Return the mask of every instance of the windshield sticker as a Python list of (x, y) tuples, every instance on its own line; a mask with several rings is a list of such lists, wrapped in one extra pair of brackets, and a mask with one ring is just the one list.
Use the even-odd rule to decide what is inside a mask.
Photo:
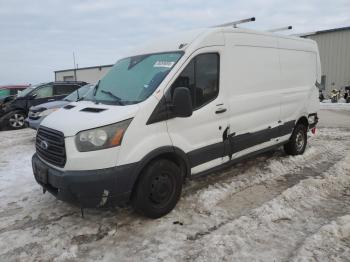
[(175, 63), (176, 62), (162, 61), (156, 61), (154, 65), (154, 67), (160, 67), (171, 68)]

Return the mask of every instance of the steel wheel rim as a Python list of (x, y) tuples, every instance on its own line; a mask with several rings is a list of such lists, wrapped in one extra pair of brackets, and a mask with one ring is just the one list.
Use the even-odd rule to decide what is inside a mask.
[(170, 200), (174, 190), (173, 191), (174, 186), (174, 182), (169, 174), (164, 172), (165, 173), (158, 174), (153, 178), (151, 183), (150, 186), (150, 191), (149, 198), (155, 205), (159, 205), (161, 206), (165, 204)]
[(23, 115), (21, 114), (14, 114), (10, 117), (9, 122), (11, 126), (11, 127), (18, 128), (23, 126), (24, 124), (24, 120), (25, 120)]

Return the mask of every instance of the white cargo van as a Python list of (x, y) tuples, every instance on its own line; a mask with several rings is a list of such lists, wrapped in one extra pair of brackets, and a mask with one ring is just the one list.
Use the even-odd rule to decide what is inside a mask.
[(96, 86), (91, 96), (82, 101), (72, 103), (48, 116), (42, 123), (36, 136), (36, 151), (32, 160), (35, 178), (40, 185), (61, 200), (75, 203), (81, 207), (97, 207), (131, 201), (134, 208), (149, 217), (156, 218), (163, 216), (173, 209), (180, 198), (182, 185), (187, 177), (210, 172), (233, 163), (245, 157), (283, 145), (287, 154), (295, 155), (304, 153), (307, 142), (307, 132), (317, 124), (318, 96), (317, 85), (321, 79), (320, 62), (317, 44), (311, 40), (243, 29), (226, 27), (218, 27), (192, 31), (164, 39), (158, 39), (152, 44), (117, 62), (109, 72)]

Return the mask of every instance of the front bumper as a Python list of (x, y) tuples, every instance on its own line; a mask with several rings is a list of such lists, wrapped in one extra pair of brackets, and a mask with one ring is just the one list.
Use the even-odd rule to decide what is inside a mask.
[(99, 207), (110, 205), (116, 205), (128, 202), (137, 176), (135, 172), (137, 164), (130, 164), (111, 168), (95, 170), (73, 171), (62, 171), (51, 167), (41, 160), (35, 152), (32, 158), (32, 165), (35, 179), (43, 188), (53, 194), (57, 199), (75, 204), (82, 208)]
[(28, 116), (25, 120), (25, 122), (26, 126), (27, 126), (35, 130), (37, 130), (39, 128), (40, 124), (44, 118), (44, 117), (34, 120), (29, 118)]

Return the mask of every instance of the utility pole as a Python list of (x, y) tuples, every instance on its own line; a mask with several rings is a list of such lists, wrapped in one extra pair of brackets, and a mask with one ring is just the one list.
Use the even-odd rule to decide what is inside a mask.
[(73, 66), (74, 70), (74, 80), (77, 81), (77, 77), (76, 70), (77, 69), (76, 66), (75, 54), (73, 50), (73, 58), (74, 68)]

